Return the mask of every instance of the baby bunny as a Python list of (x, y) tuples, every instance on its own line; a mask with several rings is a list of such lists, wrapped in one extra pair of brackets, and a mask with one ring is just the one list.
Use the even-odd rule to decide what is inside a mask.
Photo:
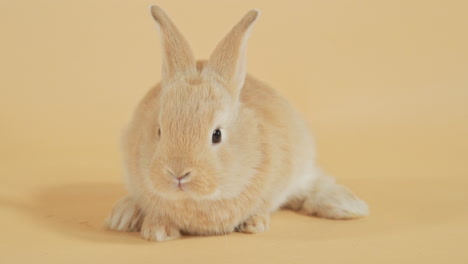
[(347, 219), (360, 217), (368, 214), (368, 206), (347, 188), (335, 183), (334, 179), (321, 173), (314, 162), (315, 155), (313, 140), (304, 121), (289, 103), (271, 88), (246, 73), (246, 43), (253, 26), (259, 14), (258, 10), (251, 10), (240, 20), (216, 47), (208, 61), (196, 61), (187, 42), (163, 10), (157, 6), (151, 6), (151, 12), (158, 25), (162, 41), (162, 82), (147, 93), (138, 106), (131, 122), (124, 134), (122, 144), (126, 181), (129, 194), (116, 203), (107, 221), (108, 229), (122, 231), (140, 231), (142, 236), (149, 240), (163, 241), (178, 238), (181, 234), (200, 235), (217, 235), (237, 231), (247, 233), (265, 232), (268, 228), (271, 213), (280, 208), (288, 208), (304, 214), (336, 219)]

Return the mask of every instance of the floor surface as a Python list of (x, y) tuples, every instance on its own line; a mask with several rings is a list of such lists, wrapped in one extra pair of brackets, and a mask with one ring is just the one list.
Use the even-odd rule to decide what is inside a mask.
[(118, 145), (121, 130), (141, 96), (160, 79), (160, 43), (147, 7), (154, 1), (93, 1), (20, 0), (0, 3), (0, 73), (0, 263), (360, 263), (451, 263), (468, 263), (468, 44), (467, 1), (363, 1), (243, 1), (156, 1), (166, 10), (193, 46), (198, 58), (206, 58), (220, 38), (248, 9), (257, 8), (263, 11), (249, 41), (248, 70), (287, 97), (301, 111), (313, 130), (318, 150), (318, 162), (324, 170), (352, 189), (370, 204), (371, 214), (359, 220), (337, 221), (303, 216), (287, 210), (273, 214), (270, 230), (262, 234), (251, 235), (235, 233), (216, 237), (189, 237), (161, 243), (144, 241), (137, 233), (110, 232), (103, 228), (103, 222), (115, 201), (125, 194)]

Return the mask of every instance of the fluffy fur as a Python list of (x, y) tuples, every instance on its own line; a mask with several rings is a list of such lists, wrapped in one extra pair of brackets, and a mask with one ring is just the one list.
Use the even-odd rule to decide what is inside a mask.
[[(270, 214), (281, 207), (289, 208), (305, 214), (337, 219), (345, 219), (359, 217), (368, 214), (367, 205), (346, 188), (335, 183), (332, 177), (323, 175), (314, 164), (314, 147), (312, 138), (304, 122), (291, 106), (271, 88), (246, 74), (246, 41), (259, 12), (255, 10), (248, 12), (217, 46), (208, 61), (196, 62), (187, 42), (161, 8), (153, 5), (151, 12), (160, 29), (163, 51), (163, 73), (162, 82), (147, 93), (138, 106), (131, 122), (123, 137), (124, 164), (129, 195), (123, 198), (115, 205), (107, 222), (109, 229), (123, 231), (140, 231), (145, 239), (161, 241), (177, 238), (183, 233), (199, 235), (214, 235), (237, 231), (249, 233), (263, 232), (268, 229)], [(212, 144), (212, 133), (216, 128), (222, 131), (222, 141), (218, 144)]]

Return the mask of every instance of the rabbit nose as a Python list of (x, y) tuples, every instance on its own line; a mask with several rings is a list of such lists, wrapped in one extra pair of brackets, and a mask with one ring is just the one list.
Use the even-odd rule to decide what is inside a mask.
[(178, 175), (178, 174), (171, 171), (172, 170), (167, 170), (168, 174), (169, 174), (173, 177), (180, 181), (181, 180), (189, 176), (190, 176), (191, 172), (189, 171), (183, 174)]
[(175, 176), (176, 179), (180, 181), (181, 180), (189, 176), (190, 176), (190, 172), (191, 174), (190, 170), (189, 172), (187, 172), (184, 174), (179, 176)]

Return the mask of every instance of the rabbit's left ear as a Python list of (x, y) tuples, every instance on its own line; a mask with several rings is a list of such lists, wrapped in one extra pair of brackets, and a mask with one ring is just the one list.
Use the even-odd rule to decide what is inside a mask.
[(220, 81), (224, 83), (231, 94), (237, 99), (246, 77), (246, 48), (247, 40), (252, 29), (253, 25), (259, 14), (259, 10), (251, 10), (238, 22), (217, 46), (210, 57), (206, 70), (213, 72), (215, 76), (220, 77)]

